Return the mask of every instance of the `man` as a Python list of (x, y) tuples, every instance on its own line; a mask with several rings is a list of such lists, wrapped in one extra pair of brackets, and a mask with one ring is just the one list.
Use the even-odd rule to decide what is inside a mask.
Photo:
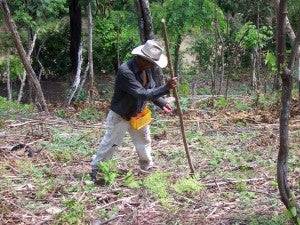
[(163, 50), (160, 44), (153, 40), (148, 40), (145, 44), (132, 49), (132, 53), (135, 57), (121, 65), (118, 70), (110, 109), (106, 121), (106, 132), (101, 142), (96, 155), (91, 162), (92, 171), (91, 178), (96, 181), (98, 169), (98, 163), (101, 161), (106, 161), (111, 159), (114, 152), (121, 143), (127, 131), (129, 132), (139, 158), (139, 165), (142, 170), (150, 170), (154, 165), (151, 155), (151, 141), (149, 124), (137, 130), (132, 127), (129, 120), (145, 109), (147, 101), (151, 101), (170, 114), (172, 109), (169, 103), (162, 98), (162, 96), (168, 94), (169, 90), (177, 87), (177, 82), (176, 78), (171, 79), (164, 85), (159, 87), (155, 87), (155, 83), (152, 77), (150, 69), (157, 65), (161, 68), (167, 67), (167, 57), (163, 54)]

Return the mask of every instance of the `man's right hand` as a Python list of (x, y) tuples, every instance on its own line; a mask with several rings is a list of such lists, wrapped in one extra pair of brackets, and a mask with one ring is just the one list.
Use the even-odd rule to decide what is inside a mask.
[(168, 90), (169, 88), (169, 90), (177, 87), (177, 79), (178, 78), (174, 77), (172, 78), (168, 80), (167, 79), (166, 86)]

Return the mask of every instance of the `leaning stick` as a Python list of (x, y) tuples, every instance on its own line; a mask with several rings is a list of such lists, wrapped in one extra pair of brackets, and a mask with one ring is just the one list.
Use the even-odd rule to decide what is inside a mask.
[[(173, 94), (175, 97), (180, 120), (181, 132), (185, 149), (186, 154), (191, 172), (192, 176), (195, 172), (194, 173), (194, 168), (192, 164), (191, 157), (189, 151), (187, 142), (185, 132), (183, 121), (183, 115), (179, 100), (179, 96), (176, 88), (173, 88)], [(164, 36), (165, 45), (167, 54), (169, 68), (171, 76), (172, 79), (174, 76), (174, 72), (171, 57), (169, 48), (169, 44), (166, 26), (165, 21), (166, 20), (162, 19), (162, 23)]]

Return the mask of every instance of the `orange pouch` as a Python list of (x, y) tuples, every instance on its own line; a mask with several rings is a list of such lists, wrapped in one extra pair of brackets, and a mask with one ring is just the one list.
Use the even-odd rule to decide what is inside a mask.
[(143, 127), (151, 123), (151, 111), (147, 108), (144, 109), (146, 110), (136, 115), (138, 116), (132, 117), (130, 119), (130, 123), (133, 128), (138, 130)]

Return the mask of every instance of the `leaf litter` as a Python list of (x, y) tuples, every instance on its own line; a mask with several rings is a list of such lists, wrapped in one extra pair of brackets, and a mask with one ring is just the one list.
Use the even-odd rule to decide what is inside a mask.
[[(290, 224), (289, 220), (284, 217), (284, 206), (280, 200), (276, 180), (276, 164), (279, 134), (278, 113), (277, 109), (238, 111), (229, 105), (224, 109), (201, 109), (195, 104), (190, 104), (189, 109), (184, 115), (186, 134), (194, 167), (197, 174), (197, 181), (201, 188), (194, 192), (186, 182), (178, 180), (189, 177), (189, 169), (182, 142), (178, 117), (157, 112), (152, 124), (152, 143), (155, 162), (159, 166), (158, 171), (144, 172), (137, 167), (138, 159), (128, 136), (125, 137), (124, 142), (115, 155), (118, 178), (110, 185), (96, 185), (89, 179), (91, 153), (95, 153), (104, 131), (104, 119), (95, 122), (83, 121), (68, 117), (63, 119), (56, 116), (55, 111), (50, 115), (38, 113), (32, 117), (5, 121), (5, 128), (1, 130), (0, 153), (0, 175), (1, 179), (0, 220), (2, 224), (174, 224), (262, 224), (266, 221), (272, 221), (276, 224)], [(289, 180), (297, 199), (299, 199), (299, 142), (298, 137), (300, 123), (296, 113), (292, 113), (291, 123), (291, 157), (289, 169)], [(50, 144), (56, 141), (55, 132), (59, 132), (66, 145), (64, 149)], [(75, 109), (64, 109), (68, 115), (80, 113), (81, 108), (77, 105)], [(87, 155), (77, 150), (84, 141)], [(99, 110), (108, 110), (107, 104), (97, 104), (102, 106)], [(32, 151), (32, 157), (28, 157), (26, 146)], [(198, 100), (211, 105), (211, 99)], [(165, 186), (160, 182), (164, 178)], [(74, 134), (81, 134), (73, 139)], [(159, 177), (160, 173), (167, 175)]]

